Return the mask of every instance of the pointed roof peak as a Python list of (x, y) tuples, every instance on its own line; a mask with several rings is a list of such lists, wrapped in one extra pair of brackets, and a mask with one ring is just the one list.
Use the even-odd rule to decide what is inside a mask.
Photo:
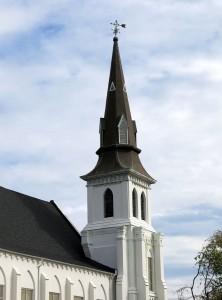
[(136, 147), (136, 143), (135, 132), (130, 110), (127, 94), (121, 60), (118, 42), (118, 38), (115, 36), (113, 39), (113, 49), (111, 63), (109, 81), (108, 85), (107, 94), (105, 113), (104, 118), (106, 125), (106, 134), (104, 135), (103, 146), (110, 146), (115, 144), (119, 144), (119, 138), (117, 129), (118, 123), (123, 115), (126, 119), (128, 130), (128, 144), (132, 146)]
[[(137, 130), (135, 121), (132, 120), (128, 99), (120, 55), (117, 35), (119, 31), (119, 27), (116, 27), (114, 32), (113, 45), (113, 49), (111, 63), (109, 80), (107, 92), (106, 105), (104, 117), (100, 119), (100, 147), (96, 152), (99, 157), (97, 165), (91, 172), (81, 177), (86, 180), (100, 176), (105, 176), (108, 174), (119, 174), (123, 172), (130, 173), (130, 172), (144, 179), (150, 184), (156, 182), (146, 171), (142, 165), (138, 155), (141, 150), (137, 148), (136, 138)], [(116, 26), (122, 26), (117, 23)]]

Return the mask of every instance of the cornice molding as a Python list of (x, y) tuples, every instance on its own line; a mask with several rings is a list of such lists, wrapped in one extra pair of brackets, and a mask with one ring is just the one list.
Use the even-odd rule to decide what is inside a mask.
[(139, 176), (134, 175), (136, 174), (131, 174), (129, 171), (129, 173), (117, 174), (111, 174), (97, 177), (88, 181), (87, 186), (94, 186), (119, 183), (126, 181), (130, 181), (136, 185), (137, 185), (143, 188), (150, 189), (150, 185), (144, 180)]
[(45, 258), (40, 257), (30, 256), (26, 254), (19, 253), (4, 249), (0, 249), (0, 257), (10, 258), (11, 260), (16, 259), (17, 261), (31, 263), (37, 267), (38, 266), (40, 262), (42, 262), (42, 266), (44, 266), (56, 268), (62, 270), (67, 270), (82, 273), (87, 273), (92, 275), (103, 276), (115, 277), (115, 274), (95, 269), (87, 268), (89, 267), (75, 265), (52, 260)]

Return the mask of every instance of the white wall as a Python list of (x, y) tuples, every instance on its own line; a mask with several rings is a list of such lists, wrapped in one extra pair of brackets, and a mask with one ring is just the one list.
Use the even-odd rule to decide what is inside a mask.
[[(107, 176), (89, 181), (87, 186), (88, 212), (88, 223), (82, 232), (82, 244), (87, 255), (95, 260), (111, 267), (117, 269), (116, 292), (116, 300), (146, 300), (151, 299), (166, 300), (166, 285), (164, 279), (162, 248), (160, 236), (153, 228), (151, 222), (151, 209), (149, 193), (150, 188), (147, 182), (137, 176), (130, 174), (117, 175)], [(113, 191), (114, 213), (113, 217), (108, 218), (104, 218), (104, 195), (107, 188)], [(148, 256), (152, 255), (153, 267), (153, 282), (154, 290), (150, 291), (148, 279)], [(133, 217), (132, 200), (133, 189), (137, 191), (138, 217)], [(142, 220), (141, 213), (141, 196), (143, 192), (145, 199), (145, 220)]]
[[(74, 295), (84, 297), (84, 300), (95, 300), (99, 299), (104, 300), (113, 300), (113, 281), (114, 274), (104, 272), (82, 267), (54, 262), (56, 261), (44, 260), (41, 264), (41, 259), (33, 258), (28, 256), (7, 252), (9, 251), (0, 250), (0, 284), (5, 285), (5, 300), (21, 300), (21, 288), (28, 288), (33, 289), (34, 293), (33, 300), (49, 300), (49, 292), (60, 293), (60, 300), (73, 300)], [(38, 265), (42, 264), (39, 268), (39, 282), (40, 298), (38, 298)], [(93, 285), (93, 291), (90, 295), (90, 289)]]
[[(140, 226), (149, 230), (154, 231), (151, 224), (151, 208), (149, 196), (149, 187), (147, 183), (143, 180), (139, 179), (135, 176), (127, 175), (112, 175), (114, 176), (109, 176), (88, 182), (87, 188), (88, 216), (88, 223), (84, 230), (100, 229), (110, 227), (114, 227), (131, 224), (136, 226)], [(104, 218), (104, 192), (109, 188), (113, 192), (114, 216), (110, 218)], [(133, 217), (132, 208), (132, 193), (134, 188), (136, 189), (138, 197), (138, 218)], [(141, 219), (141, 194), (144, 193), (146, 200), (146, 219), (145, 221)]]

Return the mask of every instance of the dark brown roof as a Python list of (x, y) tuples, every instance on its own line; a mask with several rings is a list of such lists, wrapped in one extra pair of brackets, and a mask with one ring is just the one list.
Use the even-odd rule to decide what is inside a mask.
[(81, 243), (81, 236), (73, 226), (62, 213), (53, 201), (48, 202), (0, 187), (0, 248), (3, 249), (24, 254), (58, 261), (62, 262), (96, 269), (108, 272), (114, 272), (114, 270), (90, 259), (85, 256)]
[[(137, 134), (136, 123), (132, 119), (129, 104), (122, 67), (117, 36), (114, 39), (110, 73), (107, 94), (105, 113), (104, 117), (100, 121), (100, 134), (102, 135), (100, 147), (97, 152), (99, 156), (98, 162), (95, 168), (89, 173), (81, 177), (82, 179), (87, 180), (96, 177), (109, 174), (115, 172), (123, 172), (130, 171), (141, 175), (144, 179), (150, 183), (155, 183), (155, 181), (146, 171), (142, 165), (138, 154), (142, 151), (137, 148), (136, 139), (136, 132)], [(128, 129), (128, 144), (120, 144), (119, 141), (118, 125), (122, 116), (125, 118)]]
[[(127, 95), (122, 67), (117, 38), (114, 38), (113, 49), (111, 64), (109, 80), (107, 94), (106, 105), (104, 118), (105, 122), (105, 127), (103, 139), (103, 145), (104, 147), (119, 143), (118, 140), (118, 134), (117, 127), (120, 120), (123, 115), (126, 119), (128, 127), (128, 134), (129, 144), (136, 147), (136, 134), (134, 124), (133, 124)], [(116, 89), (112, 91), (112, 83)]]

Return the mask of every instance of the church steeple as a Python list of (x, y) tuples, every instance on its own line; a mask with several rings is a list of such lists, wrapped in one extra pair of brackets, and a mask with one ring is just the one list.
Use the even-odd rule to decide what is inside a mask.
[(136, 125), (131, 116), (120, 56), (117, 35), (120, 26), (125, 27), (115, 20), (114, 29), (113, 49), (104, 117), (100, 121), (100, 146), (96, 153), (100, 157), (94, 169), (82, 178), (87, 181), (87, 194), (88, 222), (82, 232), (82, 245), (87, 256), (101, 263), (117, 270), (117, 274), (114, 294), (116, 300), (148, 300), (152, 299), (167, 300), (163, 269), (162, 248), (161, 236), (152, 227), (150, 196), (149, 198), (150, 187), (155, 181), (145, 170), (139, 158), (140, 151), (137, 147), (136, 138)]
[(127, 94), (124, 77), (119, 50), (118, 42), (118, 38), (114, 36), (113, 43), (113, 49), (109, 81), (108, 85), (106, 105), (104, 118), (101, 122), (101, 127), (103, 126), (106, 128), (101, 128), (100, 133), (102, 129), (101, 147), (108, 147), (113, 145), (126, 144), (131, 146), (136, 147), (136, 128), (135, 123), (136, 122), (132, 121), (128, 99)]
[(96, 177), (100, 177), (106, 175), (110, 175), (114, 173), (133, 173), (141, 177), (150, 184), (155, 183), (155, 181), (145, 170), (139, 158), (139, 154), (141, 150), (137, 148), (136, 137), (137, 130), (136, 127), (136, 122), (132, 120), (123, 72), (120, 55), (117, 35), (113, 39), (113, 48), (109, 80), (107, 94), (106, 105), (104, 117), (100, 119), (100, 147), (96, 152), (99, 157), (96, 167), (89, 173), (81, 177), (83, 179), (87, 181)]

